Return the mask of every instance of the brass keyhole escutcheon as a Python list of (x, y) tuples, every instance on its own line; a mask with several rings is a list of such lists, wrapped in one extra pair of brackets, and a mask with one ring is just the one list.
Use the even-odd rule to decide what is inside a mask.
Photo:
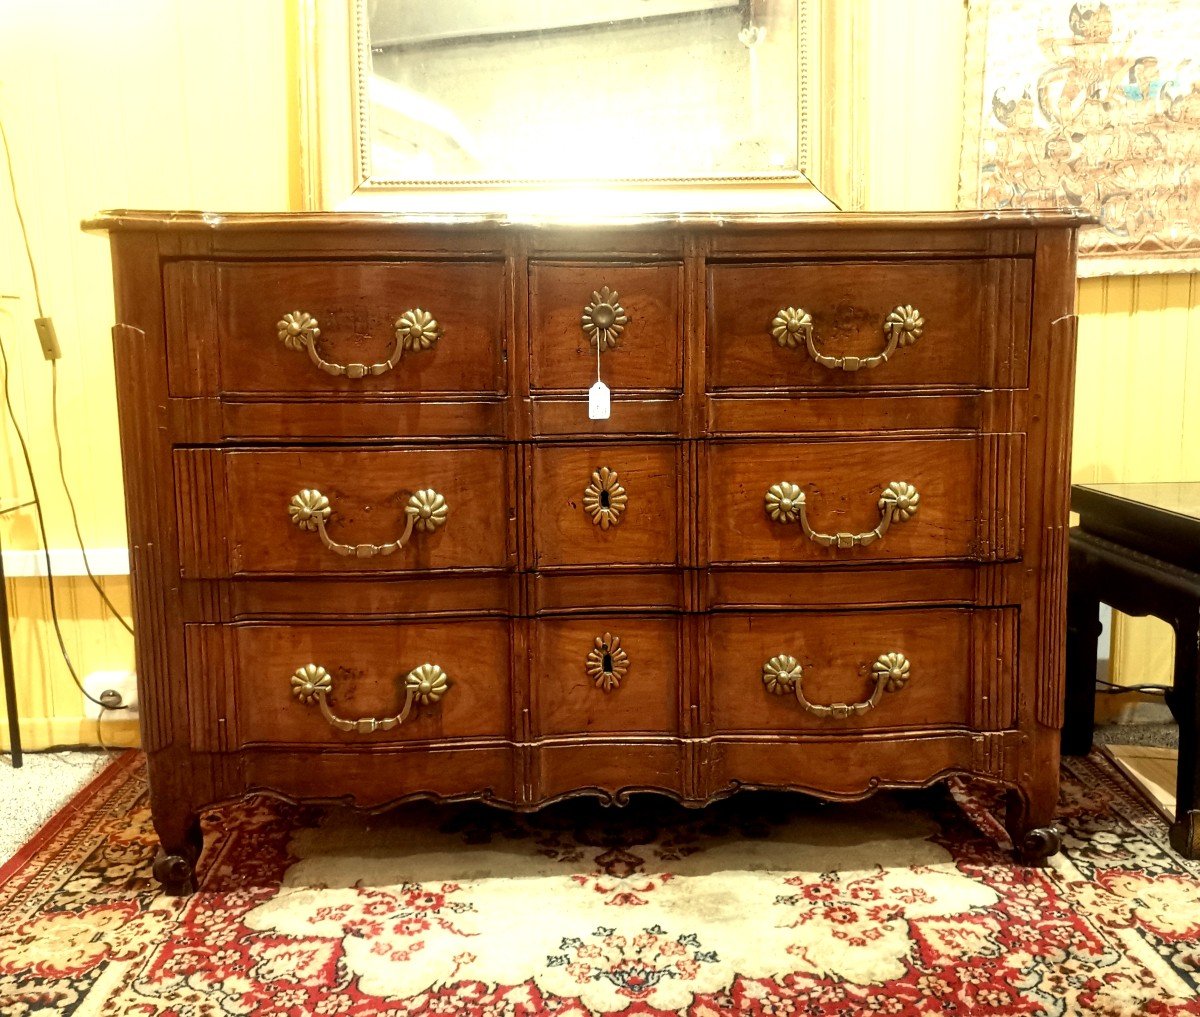
[(628, 503), (628, 496), (615, 471), (607, 467), (602, 467), (592, 473), (591, 483), (584, 489), (583, 506), (594, 524), (603, 530), (607, 530), (618, 523)]
[(621, 645), (620, 638), (607, 632), (595, 638), (594, 643), (585, 660), (585, 671), (595, 686), (605, 692), (609, 692), (619, 688), (629, 668), (629, 657)]

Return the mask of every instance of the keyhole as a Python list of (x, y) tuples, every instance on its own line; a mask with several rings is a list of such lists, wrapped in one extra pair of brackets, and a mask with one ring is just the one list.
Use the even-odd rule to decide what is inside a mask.
[(603, 671), (610, 674), (613, 670), (613, 662), (611, 653), (606, 652), (603, 657), (602, 663)]
[(600, 503), (602, 508), (606, 509), (610, 508), (610, 495), (608, 490), (604, 490), (600, 492)]

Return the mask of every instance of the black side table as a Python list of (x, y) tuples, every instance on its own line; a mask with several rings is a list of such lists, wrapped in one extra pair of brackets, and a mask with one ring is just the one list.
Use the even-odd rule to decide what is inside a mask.
[(1170, 832), (1172, 846), (1188, 859), (1200, 858), (1200, 756), (1197, 742), (1200, 730), (1200, 483), (1074, 485), (1071, 508), (1080, 514), (1080, 525), (1070, 531), (1066, 669), (1066, 701), (1062, 745), (1065, 754), (1085, 754), (1092, 744), (1100, 602), (1133, 616), (1153, 615), (1171, 624), (1175, 634), (1174, 688), (1166, 700), (1180, 726), (1176, 818)]

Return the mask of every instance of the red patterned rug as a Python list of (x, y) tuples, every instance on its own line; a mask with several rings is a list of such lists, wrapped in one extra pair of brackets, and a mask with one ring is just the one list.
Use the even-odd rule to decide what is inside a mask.
[(0, 1014), (159, 1015), (624, 1014), (1200, 1014), (1200, 866), (1170, 852), (1165, 825), (1103, 757), (1065, 761), (1060, 824), (1067, 830), (1064, 853), (1044, 872), (1014, 867), (1000, 846), (999, 799), (985, 787), (963, 784), (835, 807), (785, 795), (745, 794), (696, 813), (650, 798), (617, 810), (577, 801), (524, 818), (478, 806), (409, 806), (379, 818), (300, 808), (265, 800), (207, 817), (201, 891), (187, 900), (157, 895), (149, 873), (154, 849), (141, 758), (132, 752), (119, 758), (0, 873)]

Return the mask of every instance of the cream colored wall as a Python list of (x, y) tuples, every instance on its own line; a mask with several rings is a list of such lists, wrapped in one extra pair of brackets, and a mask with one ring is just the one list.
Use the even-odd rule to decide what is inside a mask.
[[(78, 233), (77, 221), (101, 208), (120, 206), (274, 210), (298, 205), (298, 110), (293, 98), (297, 54), (291, 41), (298, 0), (128, 0), (103, 6), (80, 0), (7, 0), (0, 29), (0, 110), (9, 134), (47, 306), (62, 339), (61, 398), (66, 464), (89, 545), (101, 548), (125, 543), (108, 328), (113, 318), (107, 245), (102, 239)], [(877, 209), (932, 209), (954, 207), (962, 118), (964, 8), (961, 0), (828, 0), (836, 28), (822, 73), (834, 86), (824, 114), (832, 144), (825, 167), (847, 205)], [(1150, 480), (1200, 476), (1200, 284), (1194, 276), (1086, 281), (1080, 288), (1080, 345), (1075, 442), (1075, 479)], [(54, 465), (49, 423), (49, 375), (32, 332), (33, 300), (10, 206), (0, 187), (0, 295), (0, 331), (10, 353), (17, 413), (26, 427), (45, 499), (52, 547), (69, 548), (73, 542)], [(95, 724), (81, 720), (81, 700), (68, 681), (47, 623), (44, 580), (9, 580), (25, 739), (34, 746), (95, 740)], [(85, 583), (71, 578), (60, 586), (66, 640), (81, 672), (130, 667), (130, 641)], [(1169, 672), (1169, 650), (1137, 626), (1121, 626), (1115, 672), (1132, 680), (1162, 680)], [(0, 460), (0, 500), (21, 499), (29, 490), (7, 425)], [(0, 520), (0, 540), (11, 549), (36, 547), (32, 516), (25, 510)], [(119, 606), (128, 610), (127, 579), (105, 580)], [(860, 71), (867, 84), (861, 91), (836, 88), (840, 79)]]
[[(87, 0), (5, 0), (0, 5), (0, 104), (39, 274), (46, 313), (53, 317), (63, 349), (59, 391), (66, 468), (89, 547), (123, 547), (126, 542), (109, 331), (114, 319), (107, 239), (79, 232), (79, 220), (108, 207), (282, 209), (290, 207), (291, 172), (289, 0), (127, 0), (103, 5)], [(16, 411), (31, 447), (52, 547), (70, 549), (75, 541), (58, 477), (50, 425), (50, 375), (33, 331), (33, 293), (5, 180), (0, 180), (0, 333), (9, 352)], [(82, 720), (82, 700), (66, 673), (49, 625), (44, 579), (8, 580), (24, 741), (32, 747), (96, 741), (96, 722)], [(87, 580), (67, 578), (57, 584), (65, 638), (79, 672), (132, 668), (131, 638), (103, 609)], [(8, 423), (0, 458), (0, 503), (24, 500), (30, 488)], [(33, 516), (29, 509), (1, 518), (0, 541), (7, 550), (38, 547)], [(128, 579), (104, 579), (117, 605), (128, 612)], [(128, 741), (133, 733), (127, 723), (106, 731), (108, 741)]]

